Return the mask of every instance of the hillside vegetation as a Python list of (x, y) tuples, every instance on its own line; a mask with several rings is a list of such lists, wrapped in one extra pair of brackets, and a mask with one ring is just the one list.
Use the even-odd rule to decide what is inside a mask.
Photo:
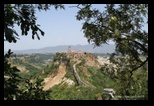
[[(103, 70), (102, 66), (107, 64), (111, 66), (112, 67), (113, 66), (109, 61), (108, 55), (104, 55), (104, 57), (101, 57), (101, 61), (104, 64), (100, 63), (100, 62), (98, 54), (93, 55), (93, 54), (80, 51), (69, 51), (67, 52), (63, 52), (54, 54), (54, 56), (50, 54), (50, 55), (43, 54), (27, 55), (12, 56), (11, 62), (19, 68), (20, 67), (25, 67), (25, 69), (30, 70), (27, 72), (23, 71), (19, 73), (25, 78), (29, 77), (28, 78), (32, 81), (30, 82), (36, 82), (37, 78), (38, 79), (43, 82), (42, 83), (43, 89), (44, 91), (48, 91), (50, 96), (48, 98), (51, 100), (105, 100), (109, 95), (104, 96), (104, 88), (111, 88), (115, 90), (118, 97), (121, 93), (117, 90), (123, 85), (117, 85), (118, 79), (116, 82), (114, 79), (109, 73), (110, 73), (110, 71), (106, 71), (105, 67)], [(145, 96), (147, 92), (146, 86), (147, 86), (145, 81), (141, 80), (139, 86), (145, 86), (145, 88), (138, 91), (135, 91), (137, 89), (141, 89), (137, 87), (132, 90), (132, 91), (138, 93), (139, 95), (141, 91)], [(142, 72), (138, 71), (137, 70), (135, 74), (134, 72), (135, 77), (139, 77), (140, 76), (144, 79), (146, 80), (146, 77), (142, 75)], [(26, 89), (21, 87), (25, 85), (25, 83), (21, 81), (20, 86), (22, 89)], [(52, 59), (49, 61), (47, 60)], [(32, 67), (34, 68), (29, 68)], [(117, 99), (119, 98), (114, 98)]]

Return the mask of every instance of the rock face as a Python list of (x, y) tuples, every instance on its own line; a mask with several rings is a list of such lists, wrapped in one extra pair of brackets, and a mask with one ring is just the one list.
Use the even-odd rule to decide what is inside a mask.
[(53, 78), (51, 78), (45, 79), (45, 85), (43, 89), (44, 90), (46, 91), (47, 90), (55, 85), (59, 84), (61, 81), (60, 81), (65, 75), (66, 73), (65, 69), (66, 71), (66, 66), (64, 64), (60, 64), (60, 65), (57, 71), (58, 71), (58, 74)]
[(22, 72), (26, 72), (26, 73), (30, 71), (25, 68), (26, 67), (21, 66), (16, 67)]
[(109, 58), (100, 57), (102, 56), (97, 56), (97, 61), (102, 65), (104, 65), (106, 62), (106, 64), (110, 64), (109, 60), (107, 59)]
[(60, 82), (65, 83), (66, 83), (70, 86), (74, 85), (75, 84), (74, 81), (68, 78), (65, 78), (64, 76), (64, 78), (60, 80)]

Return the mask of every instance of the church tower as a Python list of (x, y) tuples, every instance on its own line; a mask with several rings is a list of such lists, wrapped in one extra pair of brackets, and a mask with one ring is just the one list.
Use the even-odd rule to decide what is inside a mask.
[(68, 46), (68, 53), (72, 52), (71, 51), (71, 46)]

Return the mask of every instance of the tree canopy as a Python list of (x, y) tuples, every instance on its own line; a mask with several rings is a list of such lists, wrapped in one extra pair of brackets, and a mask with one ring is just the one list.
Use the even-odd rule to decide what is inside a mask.
[[(37, 19), (35, 15), (35, 11), (38, 9), (39, 11), (44, 10), (46, 11), (50, 9), (50, 7), (54, 6), (56, 8), (54, 9), (63, 8), (64, 10), (64, 6), (60, 4), (4, 4), (4, 41), (6, 41), (12, 43), (12, 42), (16, 43), (19, 38), (19, 34), (14, 30), (14, 26), (15, 24), (19, 26), (21, 30), (22, 35), (28, 36), (27, 35), (31, 28), (32, 32), (32, 39), (34, 39), (35, 34), (39, 40), (40, 38), (38, 32), (40, 32), (42, 36), (44, 36), (44, 32), (39, 28), (40, 24), (39, 26), (36, 22)], [(4, 88), (4, 100), (45, 100), (49, 98), (49, 94), (47, 91), (43, 91), (42, 85), (42, 81), (38, 80), (40, 79), (34, 79), (36, 80), (35, 82), (31, 82), (30, 79), (25, 79), (19, 76), (19, 71), (21, 71), (14, 66), (12, 67), (8, 60), (13, 52), (9, 49), (8, 54), (7, 52), (4, 56), (4, 81), (5, 79)], [(23, 84), (21, 88), (20, 82), (21, 80), (25, 82), (25, 84), (24, 86)]]
[(34, 39), (34, 36), (37, 36), (38, 39), (40, 39), (38, 31), (41, 35), (44, 36), (44, 32), (39, 28), (40, 24), (39, 26), (36, 22), (37, 19), (35, 15), (36, 10), (42, 11), (41, 10), (45, 11), (50, 10), (50, 7), (54, 6), (55, 9), (61, 8), (64, 9), (64, 6), (60, 4), (4, 4), (4, 41), (13, 42), (15, 43), (19, 37), (19, 35), (13, 28), (15, 24), (19, 26), (21, 30), (22, 35), (28, 36), (27, 35), (31, 28), (32, 32), (32, 39)]
[(79, 4), (77, 7), (80, 9), (76, 17), (77, 20), (82, 20), (84, 21), (82, 29), (85, 35), (89, 42), (94, 42), (96, 46), (100, 46), (102, 43), (106, 43), (110, 40), (114, 41), (116, 45), (116, 52), (126, 55), (126, 54), (132, 56), (137, 59), (137, 55), (140, 53), (147, 55), (148, 53), (148, 32), (144, 30), (143, 31), (143, 26), (148, 23), (148, 5), (146, 4), (121, 4), (117, 5), (113, 4), (108, 4), (105, 6), (105, 10), (102, 12), (97, 9), (93, 9), (91, 8), (91, 4), (83, 4), (81, 8)]
[[(109, 75), (111, 75), (114, 79), (115, 80), (120, 81), (122, 88), (119, 88), (124, 91), (120, 91), (124, 94), (123, 95), (129, 94), (128, 89), (134, 84), (132, 83), (137, 82), (131, 79), (135, 76), (133, 76), (133, 72), (140, 69), (142, 67), (144, 67), (143, 72), (147, 73), (148, 51), (148, 33), (147, 31), (143, 29), (143, 25), (148, 24), (148, 4), (115, 4), (107, 4), (104, 11), (101, 11), (97, 9), (96, 8), (92, 9), (92, 4), (81, 4), (83, 5), (78, 5), (75, 7), (79, 8), (78, 15), (77, 13), (76, 19), (80, 21), (81, 20), (85, 21), (84, 22), (82, 28), (83, 31), (85, 36), (88, 40), (88, 42), (93, 42), (96, 46), (100, 46), (101, 44), (106, 43), (110, 40), (114, 41), (116, 46), (115, 53), (112, 54), (110, 58), (110, 62), (117, 66), (115, 67), (105, 66), (105, 67), (101, 69), (106, 72), (109, 68), (111, 72)], [(115, 54), (120, 54), (125, 57), (123, 58), (115, 58)], [(146, 57), (144, 58), (146, 59), (141, 59), (141, 55)], [(116, 72), (119, 76), (118, 77), (114, 74), (112, 74)], [(147, 74), (146, 75), (146, 82), (148, 79)]]

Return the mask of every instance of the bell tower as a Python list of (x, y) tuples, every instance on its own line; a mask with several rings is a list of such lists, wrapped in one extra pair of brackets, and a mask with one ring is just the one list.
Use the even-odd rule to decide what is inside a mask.
[(71, 46), (68, 46), (68, 53), (71, 52)]

